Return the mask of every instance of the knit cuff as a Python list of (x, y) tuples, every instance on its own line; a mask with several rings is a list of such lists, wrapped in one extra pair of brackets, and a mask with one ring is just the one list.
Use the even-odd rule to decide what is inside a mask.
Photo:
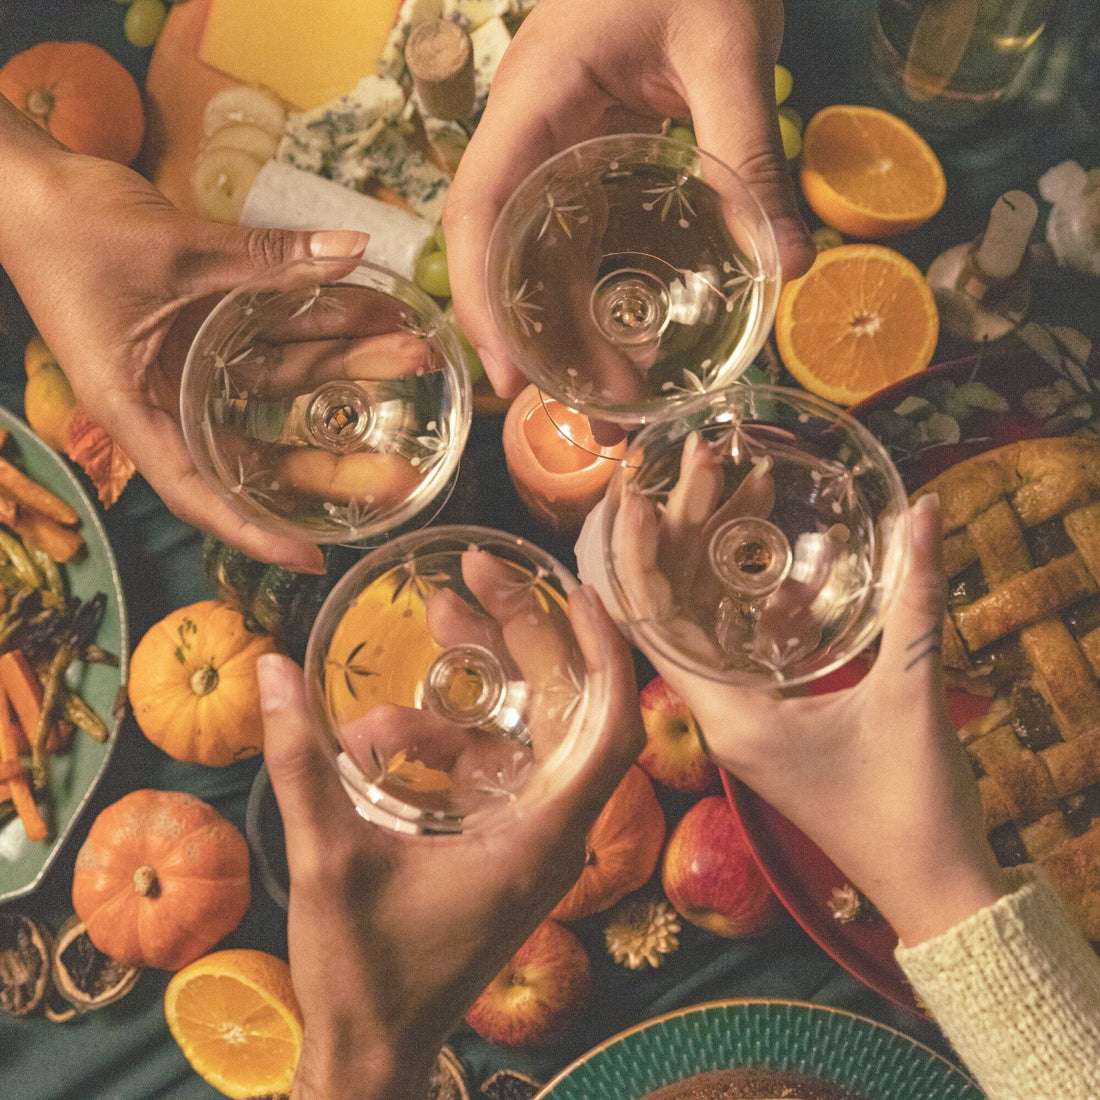
[(919, 996), (990, 1098), (1080, 1097), (1100, 1095), (1100, 960), (1075, 927), (1050, 886), (1041, 879), (1028, 882), (939, 936), (911, 948), (899, 945), (895, 956)]

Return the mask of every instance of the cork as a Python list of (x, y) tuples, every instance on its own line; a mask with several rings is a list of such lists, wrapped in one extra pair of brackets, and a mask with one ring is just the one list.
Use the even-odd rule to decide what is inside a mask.
[(416, 24), (410, 33), (405, 50), (405, 59), (424, 108), (430, 116), (447, 121), (462, 120), (469, 116), (474, 104), (474, 71), (472, 43), (466, 30), (448, 20), (433, 20)]

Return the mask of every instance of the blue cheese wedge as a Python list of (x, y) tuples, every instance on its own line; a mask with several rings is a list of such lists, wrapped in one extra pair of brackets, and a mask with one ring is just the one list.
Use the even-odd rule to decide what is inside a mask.
[(337, 163), (349, 148), (367, 146), (387, 123), (399, 117), (405, 105), (405, 94), (400, 84), (395, 80), (373, 74), (363, 79), (349, 92), (321, 106), (305, 112), (293, 112), (288, 115), (276, 159), (304, 170), (332, 177)]
[(479, 115), (488, 97), (490, 85), (505, 51), (511, 41), (511, 34), (503, 18), (497, 16), (488, 20), (471, 33), (475, 71), (475, 113)]
[(399, 126), (386, 126), (364, 151), (364, 163), (371, 178), (377, 181), (400, 197), (420, 216), (433, 223), (439, 221), (450, 180), (449, 176), (433, 165), (410, 141)]

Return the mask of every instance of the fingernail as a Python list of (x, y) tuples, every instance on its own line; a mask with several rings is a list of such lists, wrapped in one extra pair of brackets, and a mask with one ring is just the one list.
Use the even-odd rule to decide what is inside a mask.
[(313, 233), (310, 238), (309, 248), (311, 256), (316, 257), (334, 256), (339, 257), (350, 257), (362, 254), (370, 239), (369, 235), (362, 232), (346, 230), (321, 230)]
[(278, 654), (264, 654), (257, 658), (256, 670), (262, 709), (271, 712), (282, 709), (287, 703), (289, 699), (285, 674), (284, 658)]

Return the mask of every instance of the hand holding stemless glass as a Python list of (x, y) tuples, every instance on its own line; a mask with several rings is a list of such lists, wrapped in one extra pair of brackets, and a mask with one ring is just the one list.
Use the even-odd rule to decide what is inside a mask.
[(495, 389), (503, 395), (515, 394), (524, 382), (491, 318), (483, 273), (484, 258), (495, 218), (519, 183), (540, 163), (573, 144), (608, 133), (655, 130), (665, 117), (691, 118), (699, 145), (735, 169), (756, 195), (775, 228), (784, 275), (790, 279), (807, 269), (815, 252), (801, 220), (778, 129), (774, 95), (774, 67), (782, 34), (783, 6), (774, 0), (761, 3), (737, 0), (613, 0), (596, 5), (583, 0), (542, 0), (521, 25), (495, 76), (489, 102), (450, 190), (444, 216), (456, 313), (461, 326), (481, 356)]
[(591, 590), (582, 588), (571, 593), (568, 611), (587, 665), (589, 683), (607, 704), (591, 717), (592, 750), (566, 782), (507, 828), (463, 836), (407, 838), (364, 823), (348, 800), (306, 713), (301, 672), (285, 657), (262, 658), (259, 667), (264, 710), (265, 756), (284, 823), (290, 879), (288, 943), (293, 982), (305, 1019), (304, 1043), (293, 1096), (358, 1096), (382, 1099), (427, 1095), (427, 1078), (439, 1049), (471, 1003), (573, 882), (583, 866), (586, 832), (644, 742), (630, 652)]

